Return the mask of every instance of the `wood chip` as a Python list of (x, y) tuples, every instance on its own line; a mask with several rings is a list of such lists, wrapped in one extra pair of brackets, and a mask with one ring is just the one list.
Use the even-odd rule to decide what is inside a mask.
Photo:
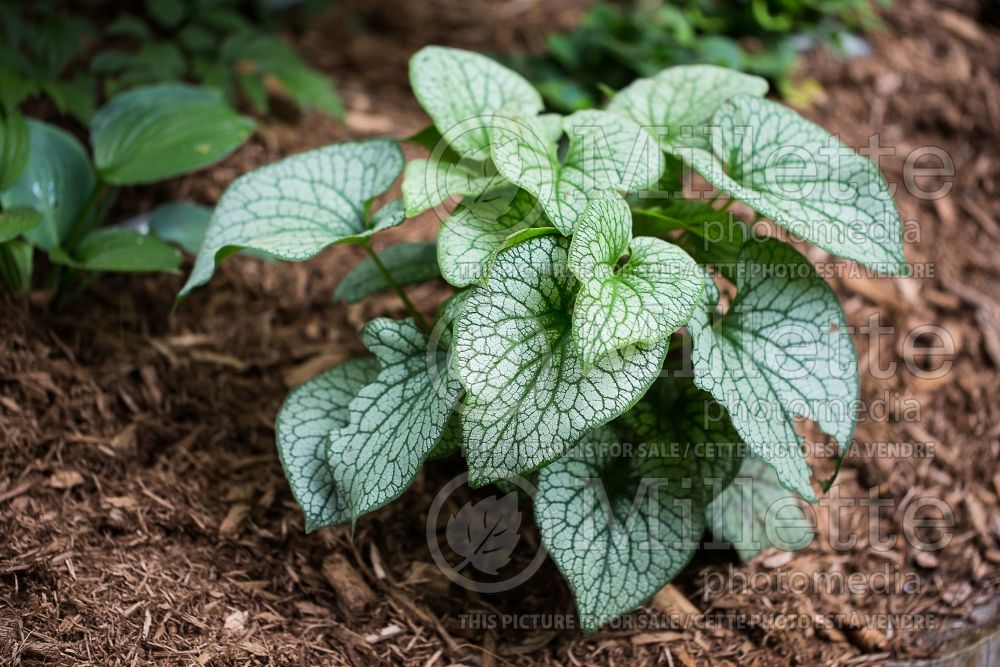
[(54, 472), (49, 478), (48, 483), (49, 486), (56, 489), (69, 489), (84, 483), (84, 479), (81, 473), (75, 470), (66, 469)]
[(332, 553), (324, 561), (321, 568), (324, 578), (337, 595), (338, 603), (348, 616), (358, 616), (377, 600), (374, 592), (355, 569), (342, 553)]
[(399, 635), (406, 631), (404, 628), (395, 624), (391, 624), (381, 629), (378, 633), (366, 634), (365, 638), (369, 643), (374, 644), (378, 643)]
[(630, 640), (632, 644), (638, 646), (663, 643), (667, 642), (683, 640), (687, 638), (684, 634), (675, 632), (663, 631), (664, 632), (643, 633), (632, 636)]

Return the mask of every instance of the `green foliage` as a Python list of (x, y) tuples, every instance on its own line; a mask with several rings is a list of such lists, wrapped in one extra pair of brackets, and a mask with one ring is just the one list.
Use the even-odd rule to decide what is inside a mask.
[(674, 2), (629, 0), (621, 3), (597, 2), (589, 9), (580, 26), (568, 32), (548, 35), (546, 53), (538, 56), (511, 54), (506, 59), (538, 87), (548, 104), (564, 113), (599, 106), (607, 89), (620, 89), (636, 77), (649, 76), (668, 66), (701, 63), (752, 73), (774, 81), (783, 94), (793, 92), (789, 78), (797, 63), (797, 52), (805, 44), (826, 43), (840, 49), (854, 32), (871, 29), (879, 25), (874, 10), (876, 4), (887, 5), (889, 0), (756, 0), (733, 2), (718, 0), (682, 0)]
[[(85, 15), (68, 15), (66, 4), (51, 0), (36, 0), (24, 3), (4, 3), (0, 8), (3, 30), (0, 42), (0, 107), (11, 111), (29, 97), (46, 97), (60, 110), (87, 124), (102, 100), (135, 87), (161, 83), (189, 81), (213, 88), (234, 106), (246, 103), (257, 113), (268, 113), (270, 92), (280, 91), (301, 109), (315, 109), (338, 118), (344, 111), (329, 78), (308, 66), (296, 50), (275, 34), (296, 16), (267, 0), (147, 0), (129, 5), (126, 11), (110, 0), (95, 0)], [(108, 45), (95, 51), (90, 44)], [(115, 17), (108, 22), (100, 18), (108, 14)]]
[[(244, 142), (255, 125), (250, 119), (237, 115), (212, 91), (179, 84), (167, 84), (133, 89), (115, 98), (94, 115), (91, 131), (95, 162), (77, 138), (54, 125), (31, 119), (24, 122), (16, 112), (8, 113), (4, 135), (13, 139), (0, 150), (0, 173), (6, 181), (0, 192), (0, 256), (3, 282), (14, 292), (32, 287), (32, 247), (47, 253), (52, 268), (46, 284), (53, 289), (56, 305), (76, 296), (89, 282), (86, 272), (178, 272), (182, 256), (170, 243), (197, 249), (202, 233), (195, 215), (188, 231), (179, 223), (181, 210), (153, 212), (147, 230), (128, 226), (100, 227), (114, 201), (117, 186), (136, 183), (148, 183), (197, 170), (221, 159)], [(188, 217), (197, 209), (187, 208)]]
[[(845, 449), (853, 435), (859, 386), (856, 356), (836, 297), (810, 263), (789, 245), (731, 216), (735, 200), (826, 249), (891, 274), (904, 270), (899, 216), (878, 169), (793, 113), (761, 98), (767, 84), (758, 78), (706, 66), (674, 68), (628, 86), (602, 111), (542, 115), (539, 98), (520, 76), (477, 54), (431, 46), (412, 57), (412, 86), (436, 125), (413, 138), (432, 153), (405, 168), (399, 148), (385, 140), (343, 143), (293, 157), (243, 176), (228, 189), (214, 215), (183, 295), (209, 279), (216, 262), (237, 248), (255, 248), (295, 262), (310, 258), (332, 244), (358, 244), (371, 255), (342, 284), (335, 297), (352, 301), (390, 286), (403, 300), (413, 320), (375, 319), (360, 334), (374, 358), (346, 362), (292, 392), (277, 420), (277, 442), (292, 490), (306, 515), (306, 529), (356, 520), (402, 494), (425, 462), (463, 448), (471, 485), (495, 483), (507, 490), (515, 474), (538, 480), (534, 514), (544, 545), (572, 588), (585, 631), (641, 604), (680, 571), (696, 551), (706, 527), (745, 558), (770, 545), (799, 547), (769, 529), (776, 502), (782, 518), (802, 522), (798, 498), (816, 498), (794, 422), (809, 417)], [(462, 198), (442, 222), (434, 254), (430, 244), (393, 246), (380, 256), (369, 243), (373, 235), (453, 196)], [(439, 276), (457, 291), (428, 326), (399, 285)], [(712, 200), (685, 199), (679, 184), (695, 168), (720, 189)], [(686, 375), (675, 332), (685, 326), (693, 347)], [(450, 530), (449, 543), (468, 560), (479, 553)], [(377, 205), (402, 172), (403, 199)], [(489, 508), (472, 504), (458, 514), (486, 522)], [(734, 146), (737, 127), (748, 139)], [(509, 535), (496, 548), (513, 547)]]

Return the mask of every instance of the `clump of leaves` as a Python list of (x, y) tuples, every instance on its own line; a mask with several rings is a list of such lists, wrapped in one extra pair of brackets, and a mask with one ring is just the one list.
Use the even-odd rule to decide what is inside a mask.
[(51, 267), (45, 285), (53, 290), (57, 305), (77, 295), (101, 272), (178, 272), (182, 256), (173, 244), (195, 251), (200, 244), (197, 227), (207, 225), (208, 211), (187, 203), (169, 204), (143, 218), (142, 223), (101, 227), (120, 187), (156, 182), (200, 169), (229, 155), (247, 139), (256, 127), (252, 120), (233, 111), (215, 91), (185, 84), (162, 84), (136, 88), (116, 96), (93, 116), (90, 126), (92, 156), (74, 136), (51, 124), (22, 117), (16, 110), (0, 116), (0, 278), (13, 292), (31, 288), (35, 249), (47, 254)]
[[(855, 39), (853, 32), (868, 30), (878, 25), (874, 0), (751, 0), (747, 2), (721, 2), (717, 0), (684, 0), (680, 2), (598, 2), (590, 8), (578, 27), (566, 33), (549, 34), (544, 55), (510, 54), (507, 60), (536, 84), (548, 103), (559, 111), (571, 111), (598, 106), (605, 97), (605, 91), (617, 89), (638, 76), (649, 76), (669, 65), (707, 63), (760, 75), (774, 81), (785, 98), (801, 93), (790, 81), (797, 62), (797, 52), (806, 46), (821, 43), (842, 50)], [(888, 0), (877, 0), (877, 4), (888, 4)]]
[[(252, 248), (292, 262), (308, 259), (334, 244), (364, 247), (370, 258), (346, 279), (337, 297), (353, 300), (386, 286), (397, 291), (413, 316), (402, 321), (378, 317), (360, 332), (371, 355), (348, 361), (310, 380), (289, 395), (276, 421), (277, 445), (292, 492), (305, 513), (307, 530), (356, 520), (401, 496), (425, 462), (463, 450), (471, 485), (502, 484), (518, 475), (538, 479), (533, 510), (543, 542), (573, 590), (584, 629), (592, 629), (640, 604), (677, 574), (691, 558), (706, 527), (747, 556), (774, 541), (762, 521), (776, 500), (801, 513), (791, 495), (816, 498), (794, 421), (810, 417), (845, 450), (851, 441), (859, 389), (857, 359), (833, 291), (799, 252), (777, 238), (757, 239), (725, 210), (736, 200), (820, 247), (892, 275), (905, 272), (899, 216), (876, 166), (791, 110), (763, 98), (769, 86), (760, 78), (712, 66), (680, 66), (637, 81), (616, 94), (607, 108), (562, 115), (543, 113), (543, 98), (525, 79), (482, 55), (430, 46), (413, 56), (409, 67), (413, 90), (435, 125), (417, 137), (432, 147), (429, 156), (405, 164), (398, 144), (384, 139), (338, 144), (285, 159), (239, 178), (221, 198), (183, 295), (210, 279), (216, 263), (238, 248)], [(426, 244), (397, 246), (380, 255), (371, 248), (373, 235), (435, 206), (445, 214), (436, 243), (437, 268), (455, 291), (430, 325), (407, 298), (400, 283), (426, 280), (431, 263)], [(684, 198), (678, 179), (682, 167), (693, 168), (719, 190), (713, 202)], [(675, 333), (686, 325), (693, 347), (689, 374), (681, 367)], [(383, 200), (402, 172), (402, 199)], [(438, 205), (456, 195), (460, 200), (452, 211)]]
[[(342, 106), (329, 78), (309, 66), (296, 50), (277, 36), (277, 31), (290, 22), (289, 12), (270, 2), (254, 0), (148, 0), (130, 5), (126, 12), (115, 3), (101, 1), (90, 3), (87, 15), (66, 16), (65, 3), (48, 0), (0, 5), (4, 38), (0, 45), (0, 101), (8, 109), (31, 97), (45, 97), (86, 124), (101, 101), (133, 87), (158, 83), (188, 81), (217, 89), (235, 106), (245, 102), (257, 113), (269, 112), (269, 93), (281, 92), (302, 110), (314, 108), (335, 117), (342, 116)], [(98, 20), (102, 14), (112, 14), (112, 21)], [(94, 42), (106, 47), (96, 51), (91, 46)]]

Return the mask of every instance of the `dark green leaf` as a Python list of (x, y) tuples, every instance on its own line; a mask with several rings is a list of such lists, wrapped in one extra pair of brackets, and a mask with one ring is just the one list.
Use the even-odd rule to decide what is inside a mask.
[[(440, 277), (435, 243), (415, 242), (391, 246), (377, 253), (397, 285), (404, 285), (424, 282)], [(363, 262), (357, 265), (339, 284), (333, 295), (334, 301), (343, 300), (349, 303), (356, 303), (370, 295), (390, 288), (372, 258), (366, 258)]]

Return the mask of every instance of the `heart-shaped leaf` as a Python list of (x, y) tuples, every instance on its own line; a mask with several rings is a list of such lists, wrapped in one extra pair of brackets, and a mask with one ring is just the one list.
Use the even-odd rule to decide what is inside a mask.
[(347, 500), (340, 491), (327, 464), (326, 443), (331, 432), (347, 425), (349, 416), (349, 404), (363, 387), (375, 381), (379, 371), (375, 357), (363, 357), (349, 360), (313, 378), (290, 393), (278, 414), (275, 430), (279, 456), (294, 497), (304, 513), (307, 531), (350, 521), (352, 517)]
[(467, 394), (462, 415), (471, 484), (479, 485), (523, 473), (559, 458), (589, 432), (631, 408), (659, 374), (666, 351), (665, 342), (610, 353), (584, 375), (571, 323), (571, 310), (579, 285), (567, 267), (567, 240), (549, 235), (534, 237), (497, 252), (485, 285), (472, 288), (455, 324), (454, 365)]
[(196, 254), (201, 246), (212, 216), (212, 209), (189, 202), (177, 201), (162, 205), (153, 210), (149, 215), (148, 223), (150, 233), (163, 240), (177, 245), (188, 252)]
[(890, 191), (875, 162), (857, 154), (823, 129), (780, 104), (764, 99), (743, 95), (732, 98), (723, 104), (713, 118), (711, 152), (695, 148), (685, 152), (685, 158), (710, 183), (802, 238), (833, 254), (855, 260), (883, 273), (903, 274), (907, 271), (902, 245), (902, 225)]
[(576, 225), (569, 252), (569, 267), (581, 284), (573, 312), (573, 326), (584, 368), (589, 369), (601, 358), (613, 351), (639, 343), (653, 343), (665, 339), (686, 323), (699, 300), (703, 286), (703, 274), (693, 259), (677, 246), (658, 238), (646, 237), (632, 238), (632, 215), (628, 204), (617, 194), (605, 193), (594, 198)]
[(372, 215), (368, 210), (368, 201), (388, 190), (403, 168), (403, 156), (397, 144), (386, 139), (336, 144), (290, 157), (242, 176), (227, 189), (216, 208), (190, 277), (180, 293), (181, 298), (211, 278), (216, 263), (237, 249), (251, 248), (269, 253), (282, 260), (299, 261), (311, 258), (332, 244), (360, 242), (378, 231), (400, 224), (404, 218), (401, 203), (397, 200), (383, 206)]
[(409, 64), (409, 77), (414, 94), (446, 142), (461, 157), (481, 161), (489, 157), (490, 134), (494, 114), (502, 111), (530, 117), (542, 111), (544, 105), (540, 95), (523, 77), (493, 60), (480, 54), (457, 49), (437, 46), (426, 46), (413, 55)]
[(735, 427), (749, 448), (775, 469), (782, 484), (809, 500), (816, 499), (809, 482), (810, 469), (800, 449), (800, 440), (794, 428), (795, 416), (811, 418), (845, 448), (850, 444), (856, 419), (856, 404), (859, 394), (856, 353), (846, 327), (846, 320), (834, 293), (803, 256), (788, 246), (774, 239), (761, 242), (749, 242), (740, 254), (736, 278), (737, 295), (724, 319), (712, 325), (712, 313), (719, 301), (719, 292), (711, 278), (707, 278), (703, 309), (696, 309), (688, 326), (693, 338), (693, 364), (696, 384), (711, 393), (730, 413)]
[(568, 146), (564, 157), (559, 157), (558, 142), (538, 119), (510, 116), (498, 116), (492, 139), (492, 155), (494, 163), (501, 174), (536, 197), (554, 226), (567, 236), (573, 233), (576, 221), (585, 209), (591, 194), (603, 190), (634, 192), (644, 189), (657, 181), (663, 169), (662, 156), (654, 138), (634, 122), (609, 112), (589, 110), (577, 112), (564, 119), (562, 128), (568, 139)]
[(72, 135), (52, 125), (34, 120), (27, 121), (31, 156), (16, 182), (0, 194), (0, 203), (7, 209), (26, 207), (34, 209), (42, 215), (42, 223), (24, 234), (25, 238), (42, 249), (52, 251), (64, 240), (94, 191), (96, 180), (90, 161), (84, 148)]
[(327, 454), (333, 477), (348, 503), (352, 518), (381, 507), (395, 499), (409, 487), (424, 460), (440, 441), (461, 393), (460, 383), (449, 375), (446, 353), (432, 348), (428, 339), (412, 322), (379, 318), (367, 323), (361, 334), (364, 343), (379, 361), (380, 371), (376, 379), (359, 390), (350, 404), (347, 425), (330, 433)]
[(497, 174), (489, 175), (482, 169), (476, 171), (462, 164), (432, 158), (413, 160), (407, 163), (404, 173), (402, 188), (402, 196), (407, 216), (412, 217), (426, 210), (436, 207), (453, 196), (478, 197), (491, 188), (506, 183), (505, 179)]
[(607, 107), (608, 111), (621, 115), (648, 129), (657, 136), (664, 150), (671, 151), (680, 146), (709, 147), (709, 122), (721, 103), (735, 95), (744, 94), (762, 97), (768, 93), (768, 82), (763, 78), (712, 65), (699, 64), (677, 66), (665, 69), (652, 77), (638, 79), (614, 95)]
[(220, 160), (238, 148), (254, 131), (254, 121), (233, 111), (221, 97), (211, 89), (176, 83), (168, 83), (135, 88), (118, 95), (94, 115), (91, 125), (91, 139), (98, 171), (105, 182), (116, 185), (150, 183), (200, 169)]

